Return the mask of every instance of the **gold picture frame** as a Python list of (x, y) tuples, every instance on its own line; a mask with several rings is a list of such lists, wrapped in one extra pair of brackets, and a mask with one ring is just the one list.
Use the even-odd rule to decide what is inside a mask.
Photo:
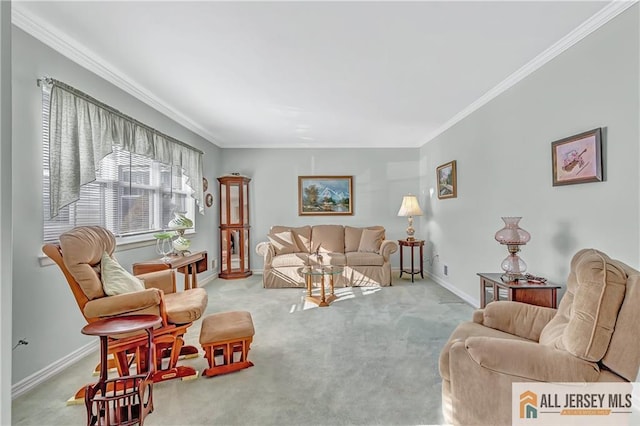
[(353, 215), (353, 195), (352, 176), (298, 176), (298, 212), (299, 216), (308, 216), (349, 215)]
[(457, 198), (457, 171), (456, 160), (454, 160), (437, 167), (436, 171), (437, 181), (437, 190), (438, 198), (440, 199)]

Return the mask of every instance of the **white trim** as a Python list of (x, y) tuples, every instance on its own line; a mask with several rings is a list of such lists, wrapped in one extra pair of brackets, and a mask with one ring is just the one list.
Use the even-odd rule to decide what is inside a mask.
[(479, 299), (477, 299), (460, 290), (451, 284), (439, 277), (433, 274), (428, 271), (424, 271), (427, 277), (446, 289), (450, 291), (462, 299), (474, 308), (478, 308), (480, 306)]
[(40, 370), (25, 378), (12, 386), (12, 400), (31, 390), (65, 369), (69, 367), (91, 353), (98, 350), (99, 346), (97, 341), (93, 341), (78, 349)]
[(614, 0), (564, 37), (530, 61), (454, 116), (429, 135), (423, 144), (426, 144), (504, 92), (549, 62), (621, 13), (639, 1), (637, 0)]
[(219, 278), (218, 277), (217, 271), (218, 270), (214, 269), (212, 274), (211, 274), (204, 278), (198, 280), (198, 286), (201, 287), (205, 286)]
[(107, 61), (77, 41), (71, 38), (59, 30), (26, 11), (19, 10), (15, 5), (12, 9), (11, 19), (12, 23), (53, 49), (80, 65), (111, 83), (190, 130), (215, 144), (216, 138), (203, 127), (159, 98)]

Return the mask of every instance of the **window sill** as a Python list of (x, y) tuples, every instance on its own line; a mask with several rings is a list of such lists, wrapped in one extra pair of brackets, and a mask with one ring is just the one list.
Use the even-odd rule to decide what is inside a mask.
[[(156, 244), (156, 239), (149, 234), (143, 234), (145, 235), (140, 235), (125, 237), (116, 237), (116, 244), (115, 253), (126, 251), (139, 248), (151, 246)], [(45, 255), (39, 255), (38, 259), (40, 267), (44, 267), (56, 264), (52, 259)], [(186, 232), (185, 235), (192, 237), (196, 235), (195, 230), (190, 232)]]

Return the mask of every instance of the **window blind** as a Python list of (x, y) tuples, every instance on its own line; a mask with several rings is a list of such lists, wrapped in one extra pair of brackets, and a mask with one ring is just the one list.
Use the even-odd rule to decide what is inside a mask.
[(48, 92), (49, 113), (49, 195), (51, 216), (55, 218), (61, 208), (79, 199), (81, 187), (97, 179), (97, 171), (103, 158), (112, 153), (115, 147), (166, 164), (179, 167), (187, 178), (186, 183), (191, 190), (191, 195), (196, 201), (200, 213), (204, 214), (202, 179), (202, 152), (176, 139), (166, 135), (134, 119), (78, 90), (57, 80), (46, 78), (41, 81), (43, 92)]
[(194, 199), (190, 196), (191, 190), (187, 184), (187, 177), (179, 166), (163, 163), (128, 151), (117, 145), (113, 146), (113, 151), (101, 160), (95, 173), (95, 180), (80, 187), (78, 200), (59, 209), (58, 215), (54, 217), (49, 216), (50, 197), (50, 95), (48, 91), (43, 91), (42, 116), (43, 142), (43, 204), (44, 218), (43, 233), (45, 242), (56, 242), (60, 234), (76, 226), (89, 225), (97, 225), (105, 227), (117, 236), (122, 237), (158, 231), (166, 228), (168, 223), (173, 217), (175, 212), (182, 212), (193, 218), (195, 211)]

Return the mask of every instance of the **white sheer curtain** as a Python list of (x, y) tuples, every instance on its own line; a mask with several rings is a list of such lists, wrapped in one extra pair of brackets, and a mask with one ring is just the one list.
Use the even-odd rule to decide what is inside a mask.
[(78, 90), (54, 79), (47, 78), (42, 80), (43, 90), (49, 91), (50, 99), (50, 149), (49, 153), (50, 171), (50, 209), (51, 217), (56, 217), (61, 208), (79, 199), (81, 186), (94, 181), (102, 159), (112, 152), (113, 146), (118, 146), (127, 151), (145, 156), (163, 163), (181, 167), (188, 178), (187, 183), (197, 204), (200, 213), (204, 215), (203, 190), (203, 152), (149, 127)]

